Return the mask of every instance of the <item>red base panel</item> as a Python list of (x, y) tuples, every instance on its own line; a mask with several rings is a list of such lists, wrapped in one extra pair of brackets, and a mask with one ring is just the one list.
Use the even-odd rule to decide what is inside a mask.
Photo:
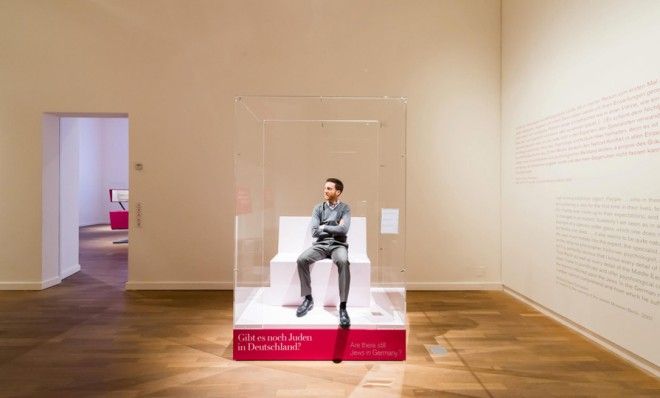
[(331, 360), (335, 361), (352, 360), (379, 361), (401, 361), (406, 359), (406, 329), (338, 329), (234, 329), (233, 350), (233, 360)]

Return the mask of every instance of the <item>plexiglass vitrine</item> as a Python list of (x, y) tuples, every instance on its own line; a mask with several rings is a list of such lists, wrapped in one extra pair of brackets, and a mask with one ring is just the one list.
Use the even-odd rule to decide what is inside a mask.
[[(234, 150), (236, 205), (235, 226), (234, 359), (320, 359), (405, 360), (405, 269), (406, 99), (384, 97), (281, 97), (245, 96), (235, 98), (235, 125)], [(338, 327), (338, 293), (337, 268), (329, 258), (311, 265), (312, 293), (316, 307), (303, 317), (296, 316), (296, 308), (302, 301), (296, 260), (303, 250), (314, 244), (310, 227), (313, 206), (324, 201), (322, 193), (325, 181), (328, 177), (339, 178), (345, 184), (340, 200), (351, 207), (351, 224), (348, 233), (348, 250), (351, 278), (347, 307), (352, 322), (348, 329)]]

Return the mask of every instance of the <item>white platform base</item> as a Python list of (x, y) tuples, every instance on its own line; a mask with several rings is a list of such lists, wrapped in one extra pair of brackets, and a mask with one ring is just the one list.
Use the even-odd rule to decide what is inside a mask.
[[(246, 300), (241, 303), (235, 304), (235, 328), (290, 328), (294, 327), (307, 328), (333, 328), (338, 326), (338, 307), (325, 307), (317, 305), (307, 314), (303, 317), (297, 318), (296, 313), (297, 306), (301, 300), (299, 296), (297, 305), (287, 306), (273, 305), (264, 300), (264, 294), (267, 288), (240, 288), (248, 291), (240, 292), (238, 287), (234, 296)], [(370, 305), (366, 307), (348, 307), (352, 328), (400, 328), (405, 327), (405, 288), (371, 288), (370, 293)]]
[[(298, 255), (292, 254), (280, 253), (273, 258), (270, 263), (270, 280), (271, 288), (264, 294), (265, 301), (273, 305), (296, 306), (300, 303), (300, 282), (296, 262)], [(329, 259), (324, 259), (311, 265), (312, 294), (314, 298), (315, 304), (326, 306), (338, 306), (340, 302), (338, 284), (338, 267)], [(352, 256), (349, 251), (350, 272), (351, 276), (350, 289), (347, 305), (355, 307), (368, 307), (370, 303), (370, 285), (371, 265), (369, 259), (365, 256)]]

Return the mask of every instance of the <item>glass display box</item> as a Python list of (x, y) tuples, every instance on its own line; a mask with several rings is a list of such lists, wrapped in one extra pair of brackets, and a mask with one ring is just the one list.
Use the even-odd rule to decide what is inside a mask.
[[(387, 97), (291, 97), (243, 96), (235, 98), (234, 158), (236, 203), (235, 227), (234, 302), (234, 358), (238, 360), (293, 359), (373, 360), (405, 360), (406, 327), (405, 273), (406, 187), (406, 99)], [(351, 207), (351, 222), (348, 234), (348, 255), (351, 279), (347, 307), (351, 320), (350, 328), (340, 328), (338, 317), (339, 295), (337, 266), (328, 258), (310, 265), (314, 308), (303, 317), (296, 316), (297, 306), (303, 301), (296, 260), (301, 253), (313, 244), (310, 223), (314, 206), (324, 201), (323, 190), (326, 178), (339, 178), (345, 185), (339, 199)]]

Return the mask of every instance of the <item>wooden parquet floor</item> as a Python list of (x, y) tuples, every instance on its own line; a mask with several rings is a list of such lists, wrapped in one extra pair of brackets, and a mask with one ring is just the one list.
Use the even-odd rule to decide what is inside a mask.
[(619, 358), (504, 293), (479, 291), (445, 292), (408, 292), (409, 341), (407, 362), (232, 362), (232, 293), (228, 291), (124, 291), (123, 286), (126, 280), (127, 246), (110, 243), (126, 234), (109, 231), (107, 227), (88, 227), (81, 230), (81, 271), (55, 287), (39, 292), (0, 291), (0, 396), (69, 397), (87, 396), (130, 397), (138, 396), (169, 397), (396, 397), (660, 397), (660, 381), (628, 364)]

